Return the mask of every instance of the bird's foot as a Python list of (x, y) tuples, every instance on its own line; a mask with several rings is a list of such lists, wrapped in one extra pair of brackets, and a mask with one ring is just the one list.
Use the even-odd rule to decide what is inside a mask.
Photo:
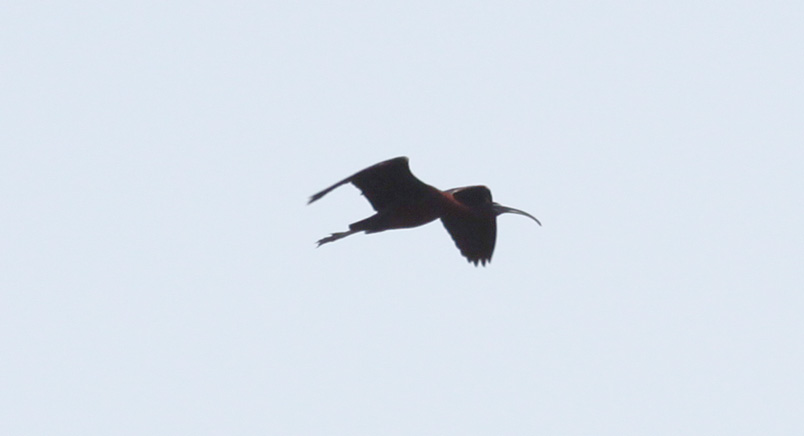
[(329, 236), (321, 239), (317, 242), (317, 246), (321, 247), (320, 246), (327, 243), (332, 242), (350, 235), (356, 232), (351, 230), (344, 232), (333, 233)]

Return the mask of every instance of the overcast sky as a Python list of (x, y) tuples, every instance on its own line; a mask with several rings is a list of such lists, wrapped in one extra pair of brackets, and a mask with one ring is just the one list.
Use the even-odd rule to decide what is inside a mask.
[[(792, 1), (332, 2), (223, 1), (14, 2), (0, 6), (0, 432), (8, 435), (804, 435), (804, 79), (804, 5)], [(517, 215), (500, 216), (494, 261), (486, 268), (468, 265), (438, 221), (417, 229), (355, 236), (315, 249), (315, 241), (374, 212), (353, 186), (344, 186), (309, 207), (308, 196), (372, 163), (407, 155), (414, 175), (441, 189), (478, 184), (489, 185), (496, 201), (535, 214), (544, 227)]]

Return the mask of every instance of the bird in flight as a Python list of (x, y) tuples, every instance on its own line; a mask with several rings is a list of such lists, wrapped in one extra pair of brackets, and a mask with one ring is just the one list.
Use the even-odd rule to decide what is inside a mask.
[(496, 217), (504, 213), (512, 213), (527, 216), (541, 225), (540, 221), (526, 212), (493, 202), (490, 190), (485, 186), (470, 186), (442, 191), (421, 181), (410, 172), (408, 157), (397, 157), (371, 166), (344, 179), (310, 197), (308, 204), (315, 202), (339, 186), (350, 183), (360, 189), (376, 212), (370, 217), (350, 225), (348, 231), (334, 233), (316, 242), (320, 246), (362, 231), (368, 234), (388, 230), (417, 227), (440, 219), (463, 256), (471, 263), (484, 265), (491, 261), (496, 239)]

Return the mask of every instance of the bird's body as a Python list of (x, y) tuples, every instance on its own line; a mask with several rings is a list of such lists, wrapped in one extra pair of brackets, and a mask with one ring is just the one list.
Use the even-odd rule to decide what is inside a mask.
[(373, 216), (351, 224), (348, 231), (333, 234), (318, 241), (319, 246), (342, 238), (358, 232), (375, 233), (387, 230), (417, 227), (440, 219), (464, 256), (474, 264), (490, 262), (496, 239), (496, 216), (503, 213), (517, 213), (538, 220), (525, 212), (493, 203), (489, 189), (484, 186), (473, 186), (442, 191), (418, 180), (410, 171), (407, 157), (399, 157), (376, 164), (357, 173), (312, 196), (308, 204), (314, 202), (341, 185), (351, 183), (360, 189), (376, 211)]

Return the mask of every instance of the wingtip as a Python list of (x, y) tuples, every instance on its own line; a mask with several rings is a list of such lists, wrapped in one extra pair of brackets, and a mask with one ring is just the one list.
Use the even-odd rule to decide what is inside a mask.
[(308, 205), (318, 200), (328, 193), (328, 189), (323, 191), (319, 192), (309, 197), (307, 204)]
[(472, 264), (476, 267), (477, 267), (481, 266), (486, 267), (487, 263), (491, 264), (491, 259), (477, 258), (473, 259), (469, 258), (467, 258), (467, 262)]

